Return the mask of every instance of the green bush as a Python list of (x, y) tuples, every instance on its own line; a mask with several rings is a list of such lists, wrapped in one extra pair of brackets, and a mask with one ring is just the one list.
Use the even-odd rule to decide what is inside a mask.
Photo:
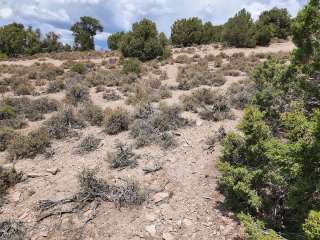
[(129, 58), (129, 59), (124, 60), (123, 65), (123, 71), (125, 74), (132, 73), (140, 74), (141, 70), (141, 62), (137, 59), (133, 58)]
[(17, 115), (16, 110), (15, 108), (9, 105), (5, 105), (0, 107), (0, 120), (3, 120), (16, 118)]
[(88, 70), (86, 69), (88, 69), (86, 64), (81, 62), (76, 62), (72, 65), (71, 70), (71, 71), (76, 73), (83, 74)]
[(254, 25), (253, 21), (251, 17), (251, 14), (244, 9), (241, 10), (241, 11), (237, 13), (234, 17), (230, 18), (224, 26), (222, 37), (224, 41), (228, 44), (232, 46), (239, 47), (247, 47), (251, 48), (256, 46), (256, 43), (254, 35)]
[(201, 44), (202, 42), (203, 25), (201, 20), (199, 18), (193, 17), (194, 18), (177, 20), (173, 25), (171, 28), (171, 40), (174, 45), (178, 45), (189, 46), (193, 44)]
[(43, 130), (38, 130), (25, 135), (17, 135), (13, 138), (8, 147), (8, 151), (10, 159), (32, 158), (39, 154), (43, 153), (50, 144), (47, 132)]
[(107, 41), (109, 49), (114, 50), (118, 50), (120, 48), (122, 39), (125, 34), (124, 32), (118, 32), (113, 34), (112, 34), (109, 36)]
[(306, 240), (316, 240), (320, 239), (320, 212), (315, 211), (311, 211), (308, 216), (304, 224), (303, 225), (304, 235), (305, 233)]
[(144, 19), (141, 21), (133, 24), (132, 31), (128, 32), (121, 38), (120, 49), (124, 57), (138, 58), (139, 60), (144, 61), (154, 59), (158, 57), (162, 57), (164, 53), (164, 49), (160, 42), (159, 35), (157, 31), (156, 24), (150, 20)]
[(255, 33), (256, 44), (262, 46), (267, 46), (269, 45), (271, 41), (273, 36), (272, 34), (272, 30), (270, 26), (261, 26), (257, 24), (256, 28)]

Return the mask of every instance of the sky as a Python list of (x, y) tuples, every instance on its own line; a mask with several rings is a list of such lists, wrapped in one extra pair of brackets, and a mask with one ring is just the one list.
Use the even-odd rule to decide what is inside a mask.
[(26, 26), (31, 26), (35, 28), (39, 28), (44, 33), (53, 31), (61, 35), (61, 42), (72, 44), (73, 40), (72, 32), (69, 30), (71, 25), (77, 21), (82, 16), (91, 16), (96, 18), (101, 22), (104, 27), (104, 31), (95, 36), (96, 49), (106, 49), (106, 40), (110, 33), (121, 31), (129, 31), (133, 23), (146, 17), (156, 22), (159, 32), (164, 31), (169, 37), (171, 24), (178, 19), (196, 16), (200, 18), (204, 21), (210, 21), (216, 24), (221, 24), (225, 22), (242, 8), (246, 8), (252, 15), (255, 20), (262, 11), (270, 9), (275, 6), (282, 8), (287, 8), (291, 15), (295, 16), (299, 10), (306, 4), (307, 0), (260, 0), (256, 1), (248, 0), (0, 0), (0, 26), (14, 22), (22, 23)]

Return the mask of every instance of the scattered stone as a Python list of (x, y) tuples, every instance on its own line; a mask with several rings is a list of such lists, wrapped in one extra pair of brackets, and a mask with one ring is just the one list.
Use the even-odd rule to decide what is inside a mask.
[(19, 202), (21, 197), (21, 193), (19, 192), (14, 192), (12, 195), (12, 201), (15, 202)]
[(49, 168), (51, 169), (46, 169), (47, 172), (53, 174), (51, 175), (56, 175), (59, 171), (60, 173), (60, 169), (56, 168)]
[(189, 219), (187, 219), (187, 218), (183, 220), (183, 224), (187, 227), (189, 227), (193, 225), (193, 221)]
[(153, 197), (153, 199), (155, 203), (158, 203), (168, 200), (170, 196), (170, 194), (166, 192), (162, 192), (155, 194)]
[(156, 229), (156, 225), (150, 225), (145, 227), (146, 232), (148, 232), (151, 237), (156, 237), (156, 231), (157, 233)]

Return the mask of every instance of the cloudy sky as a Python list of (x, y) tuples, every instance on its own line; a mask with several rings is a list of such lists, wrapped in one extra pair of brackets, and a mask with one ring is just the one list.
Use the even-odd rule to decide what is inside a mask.
[(287, 8), (294, 17), (297, 12), (308, 0), (259, 0), (255, 1), (251, 0), (0, 0), (0, 26), (15, 21), (38, 28), (43, 32), (53, 31), (59, 33), (63, 42), (72, 43), (73, 37), (68, 28), (82, 16), (92, 16), (100, 20), (104, 27), (104, 32), (96, 36), (96, 44), (98, 49), (106, 47), (106, 39), (109, 33), (123, 30), (126, 31), (130, 29), (132, 23), (142, 18), (147, 17), (156, 22), (159, 30), (169, 34), (171, 25), (176, 19), (197, 16), (201, 18), (205, 21), (211, 21), (216, 24), (224, 23), (229, 17), (234, 15), (240, 9), (245, 8), (251, 12), (255, 19), (261, 11), (271, 8), (275, 6)]

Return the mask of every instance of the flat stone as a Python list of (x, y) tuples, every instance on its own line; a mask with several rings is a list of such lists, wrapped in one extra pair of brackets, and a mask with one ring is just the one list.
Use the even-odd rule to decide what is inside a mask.
[(155, 194), (153, 197), (153, 199), (155, 203), (158, 203), (168, 200), (170, 196), (170, 194), (166, 192), (162, 192)]
[(183, 220), (183, 224), (188, 227), (189, 227), (193, 225), (193, 221), (189, 219), (187, 219), (187, 218)]
[(150, 236), (152, 237), (156, 237), (156, 233), (157, 233), (156, 229), (156, 225), (149, 225), (145, 227), (146, 232), (149, 233)]
[(12, 201), (15, 202), (19, 202), (21, 197), (21, 193), (19, 192), (14, 192), (12, 195)]
[(53, 174), (51, 175), (55, 175), (59, 172), (61, 171), (57, 168), (49, 168), (51, 169), (46, 169), (47, 172)]
[(170, 233), (163, 233), (162, 237), (163, 239), (164, 240), (174, 240), (175, 239), (173, 235)]

